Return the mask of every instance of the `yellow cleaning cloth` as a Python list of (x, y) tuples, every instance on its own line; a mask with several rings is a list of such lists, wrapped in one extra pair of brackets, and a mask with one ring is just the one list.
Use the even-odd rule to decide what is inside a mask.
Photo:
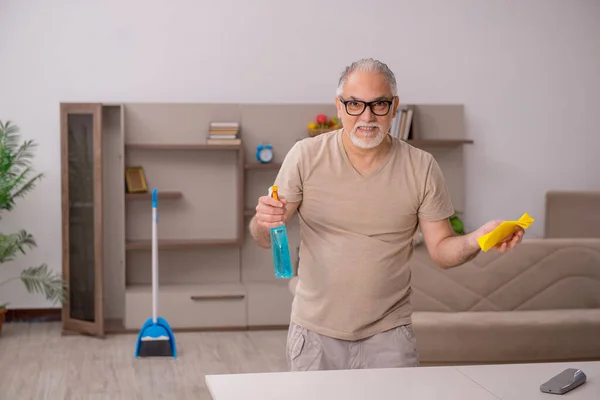
[(482, 236), (477, 239), (480, 246), (483, 251), (486, 252), (509, 236), (514, 232), (515, 227), (519, 226), (526, 230), (535, 220), (525, 212), (518, 221), (504, 221), (492, 231)]

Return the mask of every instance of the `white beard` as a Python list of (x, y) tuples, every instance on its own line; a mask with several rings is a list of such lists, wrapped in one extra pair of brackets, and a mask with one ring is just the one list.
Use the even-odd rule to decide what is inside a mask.
[[(353, 129), (349, 134), (349, 136), (354, 145), (360, 148), (366, 149), (373, 148), (379, 145), (385, 138), (385, 134), (381, 125), (377, 123), (373, 123), (357, 122)], [(376, 127), (367, 137), (363, 138), (359, 137), (355, 132), (361, 127)]]

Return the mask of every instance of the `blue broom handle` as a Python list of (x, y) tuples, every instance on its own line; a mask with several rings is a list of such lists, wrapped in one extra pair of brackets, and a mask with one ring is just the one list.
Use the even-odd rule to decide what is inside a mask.
[(157, 321), (158, 311), (157, 312), (158, 304), (158, 260), (157, 237), (157, 190), (155, 187), (152, 192), (152, 311), (153, 321), (156, 325)]

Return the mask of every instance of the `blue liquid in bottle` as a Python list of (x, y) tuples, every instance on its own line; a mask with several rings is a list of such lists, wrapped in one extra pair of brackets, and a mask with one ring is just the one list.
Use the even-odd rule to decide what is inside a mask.
[[(287, 230), (285, 225), (281, 225), (270, 229), (270, 233), (271, 249), (275, 276), (278, 278), (293, 278), (293, 272), (291, 260)], [(269, 195), (274, 199), (279, 200), (278, 191), (278, 186), (272, 186), (269, 191)]]
[(289, 248), (287, 230), (284, 224), (281, 226), (275, 227), (270, 229), (271, 248), (274, 267), (274, 273), (277, 278), (293, 278), (293, 272)]

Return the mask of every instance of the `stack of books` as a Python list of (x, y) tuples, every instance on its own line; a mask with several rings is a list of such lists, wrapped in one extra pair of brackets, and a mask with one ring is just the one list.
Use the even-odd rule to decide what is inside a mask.
[(241, 139), (239, 136), (240, 124), (237, 122), (211, 122), (209, 126), (209, 134), (207, 140), (207, 144), (222, 145), (241, 145)]

